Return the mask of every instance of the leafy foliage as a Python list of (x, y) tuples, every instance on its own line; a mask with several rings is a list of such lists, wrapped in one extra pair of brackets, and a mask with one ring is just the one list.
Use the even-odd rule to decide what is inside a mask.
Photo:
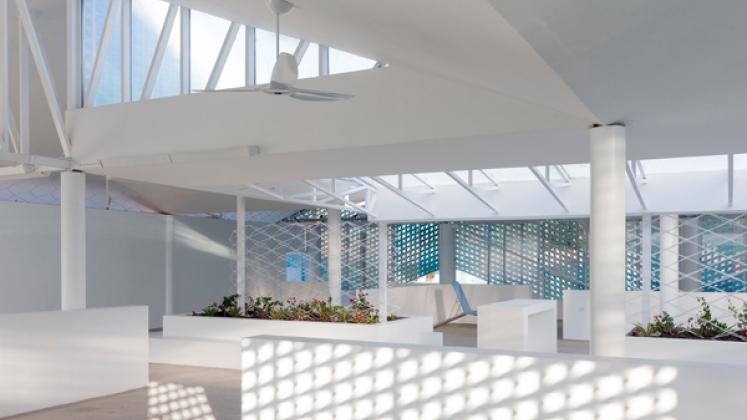
[(741, 312), (729, 301), (729, 309), (738, 323), (731, 326), (715, 318), (710, 307), (705, 298), (699, 296), (697, 299), (700, 305), (700, 309), (696, 316), (688, 319), (687, 325), (677, 322), (666, 312), (655, 316), (652, 322), (644, 326), (637, 322), (629, 335), (638, 337), (657, 337), (703, 339), (733, 341), (747, 341), (747, 303), (744, 303)]
[[(298, 301), (294, 298), (289, 298), (285, 303), (271, 297), (265, 296), (253, 298), (248, 296), (244, 313), (246, 315), (242, 315), (237, 303), (238, 295), (233, 295), (223, 298), (222, 304), (213, 303), (199, 312), (192, 312), (196, 316), (227, 317), (245, 317), (249, 318), (283, 320), (328, 322), (359, 323), (374, 324), (379, 322), (379, 313), (368, 300), (368, 296), (365, 292), (359, 291), (357, 297), (350, 300), (350, 307), (332, 304), (331, 297), (325, 300), (317, 299), (308, 302)], [(399, 318), (392, 314), (387, 320), (395, 320)]]

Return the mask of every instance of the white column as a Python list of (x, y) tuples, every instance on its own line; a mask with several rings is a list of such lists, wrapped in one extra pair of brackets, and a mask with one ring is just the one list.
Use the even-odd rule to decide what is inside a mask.
[(443, 223), (439, 225), (439, 283), (444, 284), (449, 284), (456, 281), (456, 238), (455, 225), (450, 223)]
[(238, 302), (239, 307), (242, 313), (244, 312), (246, 297), (246, 229), (245, 201), (244, 196), (237, 196), (236, 223), (236, 252), (237, 294), (239, 295)]
[(9, 77), (9, 63), (8, 52), (9, 44), (8, 21), (8, 1), (0, 1), (0, 147), (7, 152), (9, 144)]
[(660, 298), (661, 311), (673, 315), (677, 314), (676, 306), (674, 301), (677, 297), (679, 286), (679, 219), (677, 215), (661, 215), (660, 220)]
[(82, 309), (86, 307), (86, 219), (85, 214), (86, 210), (85, 193), (85, 174), (78, 172), (61, 172), (61, 306), (61, 310), (76, 309)]
[(620, 356), (624, 355), (625, 319), (624, 299), (626, 262), (625, 257), (626, 236), (625, 217), (625, 126), (603, 126), (592, 128), (590, 133), (591, 173), (590, 254), (591, 332), (591, 354), (603, 356)]
[(173, 299), (174, 295), (173, 284), (173, 249), (174, 227), (174, 217), (171, 215), (167, 215), (165, 221), (166, 225), (165, 232), (165, 303), (164, 312), (166, 315), (170, 315), (174, 314), (174, 304)]
[(387, 300), (388, 288), (388, 241), (389, 243), (388, 226), (386, 223), (379, 223), (378, 226), (378, 308), (381, 322), (386, 322), (388, 314)]
[(336, 304), (341, 304), (342, 270), (342, 265), (341, 214), (340, 210), (332, 209), (328, 209), (328, 217), (327, 221), (328, 231), (328, 281), (329, 293), (333, 303)]
[(651, 320), (651, 289), (652, 267), (651, 263), (652, 259), (651, 215), (643, 215), (641, 225), (642, 232), (641, 241), (641, 266), (642, 288), (641, 311), (641, 321), (644, 326)]

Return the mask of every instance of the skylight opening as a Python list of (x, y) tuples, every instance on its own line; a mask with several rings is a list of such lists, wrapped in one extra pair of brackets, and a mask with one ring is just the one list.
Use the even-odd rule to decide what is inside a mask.
[(644, 169), (647, 174), (664, 173), (678, 173), (697, 172), (720, 171), (726, 171), (728, 164), (727, 155), (713, 155), (711, 156), (700, 156), (679, 158), (657, 159), (643, 160), (642, 163)]

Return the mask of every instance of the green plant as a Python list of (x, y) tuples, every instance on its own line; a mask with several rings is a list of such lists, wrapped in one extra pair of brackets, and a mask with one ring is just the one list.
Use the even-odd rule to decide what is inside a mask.
[(673, 317), (666, 312), (663, 312), (662, 314), (654, 316), (653, 321), (644, 327), (641, 323), (636, 323), (630, 334), (634, 336), (653, 337), (684, 337), (686, 334), (686, 328), (681, 324), (676, 322)]
[(698, 297), (697, 299), (701, 307), (695, 318), (688, 318), (689, 332), (700, 338), (718, 339), (732, 334), (733, 330), (727, 324), (717, 320), (713, 315), (710, 306), (704, 297)]
[[(354, 323), (367, 323), (371, 324), (380, 322), (378, 311), (368, 300), (368, 295), (362, 291), (357, 293), (356, 297), (351, 299), (349, 308), (342, 305), (333, 305), (331, 297), (325, 300), (315, 299), (309, 302), (298, 301), (294, 298), (290, 298), (284, 303), (271, 297), (264, 296), (253, 298), (248, 296), (245, 308), (245, 316), (250, 318), (284, 320)], [(242, 316), (238, 306), (238, 294), (224, 297), (221, 304), (213, 303), (199, 312), (192, 312), (195, 316), (238, 317)], [(389, 315), (388, 320), (397, 320), (397, 316)]]
[(735, 326), (736, 332), (743, 340), (747, 341), (747, 302), (744, 302), (740, 311), (734, 306), (730, 300), (728, 302), (728, 309), (733, 315), (736, 321), (737, 322)]

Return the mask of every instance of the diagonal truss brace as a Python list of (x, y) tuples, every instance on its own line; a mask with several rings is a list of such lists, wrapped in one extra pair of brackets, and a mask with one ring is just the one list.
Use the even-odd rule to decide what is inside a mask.
[(355, 209), (372, 217), (376, 217), (372, 212), (349, 199), (342, 195), (332, 191), (323, 186), (322, 186), (315, 182), (307, 180), (305, 180), (304, 183), (320, 191), (326, 195), (335, 199), (343, 202), (349, 206)]
[(478, 193), (473, 186), (470, 185), (459, 177), (458, 175), (451, 171), (447, 171), (444, 173), (453, 180), (460, 186), (467, 191), (474, 197), (491, 210), (495, 215), (500, 214), (497, 208)]
[(551, 195), (555, 200), (562, 208), (566, 212), (568, 212), (568, 209), (566, 205), (559, 196), (552, 186), (547, 180), (544, 176), (537, 168), (533, 166), (529, 166), (528, 168), (543, 186)]
[(432, 217), (436, 215), (430, 210), (405, 194), (395, 186), (386, 181), (378, 176), (371, 176), (370, 178), (377, 183), (381, 185), (401, 198), (405, 200), (419, 209)]

